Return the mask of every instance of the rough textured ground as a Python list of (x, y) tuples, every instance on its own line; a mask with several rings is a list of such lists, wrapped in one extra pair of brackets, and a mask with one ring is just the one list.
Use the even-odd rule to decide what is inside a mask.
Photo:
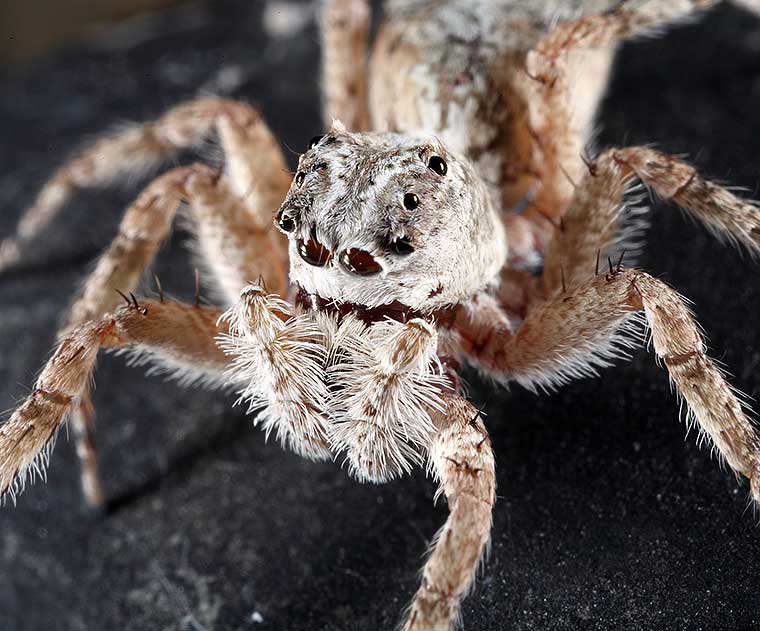
[[(431, 506), (432, 484), (421, 475), (382, 487), (355, 484), (336, 464), (310, 464), (270, 443), (222, 396), (150, 381), (115, 358), (104, 357), (98, 371), (99, 442), (108, 495), (121, 500), (119, 510), (106, 517), (92, 516), (81, 504), (73, 449), (63, 437), (55, 451), (48, 484), (27, 489), (18, 506), (0, 511), (0, 630), (13, 631), (132, 629), (241, 631), (251, 629), (357, 631), (392, 629), (415, 588), (420, 557), (447, 510)], [(580, 381), (552, 396), (498, 391), (469, 375), (474, 400), (485, 406), (497, 456), (499, 492), (491, 553), (476, 591), (463, 607), (467, 630), (662, 629), (747, 629), (760, 627), (760, 593), (757, 588), (760, 534), (746, 505), (747, 487), (725, 472), (685, 434), (664, 373), (643, 350), (599, 379)], [(275, 43), (262, 34), (258, 9), (241, 0), (183, 12), (135, 33), (111, 33), (97, 47), (73, 51), (0, 80), (0, 234), (7, 234), (41, 182), (79, 141), (125, 119), (144, 119), (202, 90), (227, 92), (255, 101), (286, 144), (299, 148), (319, 129), (315, 31)], [(760, 20), (727, 7), (662, 39), (626, 46), (601, 116), (603, 144), (653, 142), (666, 150), (689, 154), (705, 172), (756, 191), (760, 179)], [(55, 323), (93, 256), (112, 236), (121, 209), (137, 189), (137, 182), (127, 193), (83, 194), (29, 254), (25, 270), (0, 278), (0, 409), (23, 396), (53, 341)], [(720, 246), (670, 208), (656, 204), (643, 265), (692, 298), (716, 355), (732, 369), (735, 384), (753, 396), (760, 395), (759, 266)], [(191, 264), (179, 247), (186, 236), (179, 231), (156, 267), (165, 287), (181, 297), (191, 294)]]

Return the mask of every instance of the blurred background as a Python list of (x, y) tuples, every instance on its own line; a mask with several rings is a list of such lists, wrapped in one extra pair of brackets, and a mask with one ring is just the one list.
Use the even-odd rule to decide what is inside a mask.
[[(163, 18), (177, 16), (180, 9), (199, 15), (206, 11), (225, 12), (225, 4), (235, 4), (208, 0), (5, 0), (0, 6), (0, 63), (9, 67), (22, 66), (66, 48), (81, 45), (97, 48), (117, 47), (146, 38)], [(250, 7), (262, 9), (266, 28), (274, 35), (284, 35), (301, 30), (314, 13), (315, 0), (251, 0)]]
[(29, 61), (54, 51), (70, 43), (96, 37), (111, 27), (117, 26), (132, 18), (165, 9), (170, 6), (180, 4), (181, 0), (5, 0), (0, 6), (0, 62), (8, 64)]

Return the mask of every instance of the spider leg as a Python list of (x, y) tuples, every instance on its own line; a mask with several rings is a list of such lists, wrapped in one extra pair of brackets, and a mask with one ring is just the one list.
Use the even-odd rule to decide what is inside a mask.
[[(87, 393), (98, 351), (102, 348), (123, 349), (136, 353), (138, 358), (155, 361), (159, 367), (185, 382), (205, 381), (211, 385), (221, 386), (225, 381), (224, 372), (230, 361), (216, 343), (216, 336), (227, 331), (225, 326), (217, 324), (220, 314), (217, 309), (188, 305), (172, 301), (135, 301), (102, 318), (79, 325), (65, 336), (37, 379), (33, 391), (0, 428), (0, 497), (7, 493), (13, 498), (22, 490), (29, 474), (43, 476), (58, 430), (77, 406), (81, 397)], [(100, 488), (90, 489), (89, 499), (103, 500)]]
[(436, 536), (422, 574), (422, 581), (411, 605), (403, 631), (447, 631), (454, 628), (459, 618), (460, 601), (472, 585), (477, 567), (489, 541), (492, 522), (492, 508), (495, 501), (495, 464), (489, 436), (476, 409), (460, 396), (447, 395), (447, 410), (436, 419), (437, 431), (433, 438), (429, 455), (429, 467), (440, 483), (438, 495), (445, 494), (450, 512), (448, 519)]
[(552, 297), (529, 311), (523, 323), (514, 334), (505, 327), (493, 328), (487, 319), (473, 312), (462, 326), (467, 341), (464, 349), (476, 364), (495, 377), (505, 380), (514, 380), (531, 389), (551, 389), (579, 377), (596, 375), (599, 369), (611, 365), (611, 360), (628, 356), (624, 350), (640, 342), (639, 318), (642, 312), (649, 329), (657, 358), (664, 363), (679, 396), (687, 402), (690, 420), (695, 420), (702, 435), (707, 435), (730, 467), (750, 480), (753, 498), (760, 503), (760, 441), (737, 394), (726, 381), (717, 366), (708, 358), (699, 329), (683, 299), (673, 289), (642, 271), (613, 268)]
[[(116, 309), (121, 300), (116, 288), (126, 295), (135, 289), (145, 269), (151, 262), (170, 229), (174, 215), (179, 204), (179, 188), (191, 173), (191, 169), (175, 169), (155, 180), (127, 210), (120, 225), (118, 234), (98, 260), (68, 312), (64, 326), (58, 335), (60, 339), (87, 322), (100, 320), (104, 315)], [(98, 470), (96, 446), (94, 436), (94, 408), (92, 404), (89, 383), (72, 402), (69, 419), (80, 464), (82, 490), (88, 505), (99, 506), (105, 502)]]
[(291, 305), (254, 284), (243, 288), (239, 301), (223, 315), (223, 320), (229, 324), (229, 333), (220, 338), (220, 346), (232, 361), (228, 373), (232, 381), (243, 384), (239, 400), (247, 401), (251, 410), (264, 409), (256, 417), (256, 423), (263, 425), (267, 436), (274, 430), (282, 443), (300, 455), (314, 460), (330, 457), (329, 424), (325, 413), (328, 390), (325, 380), (325, 334), (308, 315), (293, 316)]
[[(264, 207), (265, 211), (273, 211), (284, 196), (289, 178), (284, 172), (285, 161), (257, 112), (245, 104), (219, 98), (206, 98), (189, 102), (171, 109), (155, 121), (130, 127), (116, 134), (104, 137), (81, 151), (79, 155), (63, 165), (43, 187), (32, 205), (22, 215), (14, 235), (0, 242), (0, 273), (18, 263), (24, 246), (47, 226), (79, 189), (100, 187), (125, 179), (127, 175), (146, 172), (185, 149), (200, 146), (214, 130), (219, 132), (226, 154), (228, 172), (238, 195), (251, 194), (261, 200), (268, 200)], [(242, 176), (247, 171), (240, 166), (248, 163), (251, 167), (264, 165), (266, 177), (258, 177), (256, 186)]]
[(514, 321), (521, 321), (525, 318), (528, 308), (539, 296), (539, 278), (527, 270), (516, 269), (505, 265), (500, 272), (499, 282), (494, 292), (494, 297), (501, 312), (498, 317), (494, 316), (494, 322), (507, 316)]
[(726, 189), (700, 176), (694, 168), (681, 160), (647, 147), (631, 147), (604, 151), (588, 168), (576, 191), (567, 213), (549, 245), (544, 265), (541, 288), (549, 296), (562, 290), (563, 284), (568, 287), (592, 277), (600, 252), (605, 255), (618, 240), (620, 224), (625, 210), (623, 202), (626, 192), (636, 178), (663, 199), (676, 203), (718, 237), (744, 246), (753, 255), (760, 254), (760, 207), (736, 196)]
[(285, 297), (288, 292), (288, 266), (287, 241), (272, 225), (270, 211), (278, 206), (267, 208), (266, 216), (256, 215), (242, 198), (235, 194), (231, 179), (219, 178), (207, 168), (195, 167), (183, 187), (184, 196), (188, 203), (188, 215), (194, 229), (201, 261), (214, 277), (214, 285), (220, 288), (220, 298), (227, 304), (234, 304), (238, 299), (240, 292), (253, 277), (261, 276), (266, 287), (272, 292)]
[(351, 473), (362, 481), (383, 482), (409, 472), (414, 464), (422, 464), (421, 452), (425, 452), (435, 428), (427, 410), (440, 408), (440, 390), (447, 385), (436, 368), (438, 337), (435, 329), (422, 319), (413, 319), (404, 324), (388, 321), (365, 328), (359, 323), (356, 331), (347, 331), (346, 323), (338, 330), (335, 346), (345, 352), (346, 363), (338, 362), (328, 368), (328, 382), (342, 385), (330, 399), (328, 406), (333, 417), (332, 441), (336, 452), (345, 452)]
[(333, 119), (339, 119), (349, 131), (365, 131), (369, 129), (369, 115), (367, 101), (367, 62), (369, 31), (371, 10), (367, 0), (326, 0), (322, 6), (320, 16), (320, 28), (322, 48), (322, 59), (321, 68), (323, 92), (323, 119), (326, 130), (331, 127)]
[(537, 187), (533, 201), (523, 214), (507, 216), (508, 227), (516, 237), (512, 251), (512, 260), (531, 260), (537, 248), (541, 253), (550, 240), (553, 228), (564, 213), (573, 195), (574, 183), (580, 181), (584, 168), (582, 156), (589, 139), (596, 109), (606, 87), (616, 45), (625, 40), (650, 33), (716, 4), (718, 0), (633, 0), (601, 14), (592, 14), (561, 23), (537, 41), (525, 56), (523, 72), (516, 76), (516, 85), (527, 106), (527, 122), (533, 141), (532, 163), (537, 173)]
[[(134, 291), (145, 270), (152, 262), (162, 242), (168, 237), (181, 197), (189, 202), (187, 213), (196, 231), (198, 246), (202, 260), (213, 273), (225, 299), (232, 302), (253, 273), (260, 273), (274, 291), (286, 292), (287, 282), (282, 257), (280, 236), (274, 231), (268, 218), (257, 216), (240, 196), (233, 193), (233, 182), (240, 182), (243, 178), (220, 177), (203, 164), (171, 170), (155, 180), (126, 211), (116, 237), (100, 258), (69, 311), (63, 334), (90, 320), (97, 320), (117, 306), (120, 300), (117, 290), (125, 294)], [(98, 504), (102, 495), (97, 474), (97, 461), (93, 437), (93, 411), (88, 390), (84, 389), (74, 405), (71, 420), (76, 447), (82, 466), (82, 485), (89, 503)]]

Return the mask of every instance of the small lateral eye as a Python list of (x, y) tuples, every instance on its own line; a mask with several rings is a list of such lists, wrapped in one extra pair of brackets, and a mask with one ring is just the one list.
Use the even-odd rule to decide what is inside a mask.
[(445, 160), (439, 156), (434, 155), (429, 158), (427, 167), (429, 168), (439, 175), (444, 176), (447, 172), (447, 164)]
[(406, 193), (403, 199), (403, 203), (406, 209), (411, 210), (416, 209), (419, 205), (419, 199), (417, 195), (413, 193)]
[(303, 171), (299, 171), (296, 175), (295, 179), (295, 183), (298, 187), (302, 186), (303, 183), (305, 179), (305, 174)]
[(313, 137), (309, 141), (308, 145), (308, 149), (312, 149), (326, 136), (322, 135), (317, 135)]
[(406, 255), (410, 254), (414, 252), (414, 248), (410, 242), (407, 237), (402, 237), (394, 240), (390, 243), (390, 248), (393, 253), (400, 255)]
[(330, 251), (317, 240), (313, 233), (311, 237), (307, 242), (299, 238), (297, 242), (297, 249), (299, 254), (304, 261), (313, 266), (321, 267), (325, 265), (330, 258)]
[(345, 269), (352, 273), (363, 276), (367, 276), (376, 274), (382, 271), (382, 267), (374, 258), (370, 253), (363, 250), (353, 249), (348, 249), (341, 253), (339, 257), (339, 261)]
[(295, 223), (292, 217), (285, 215), (281, 209), (277, 216), (276, 221), (279, 228), (283, 231), (288, 233), (293, 231), (295, 227)]

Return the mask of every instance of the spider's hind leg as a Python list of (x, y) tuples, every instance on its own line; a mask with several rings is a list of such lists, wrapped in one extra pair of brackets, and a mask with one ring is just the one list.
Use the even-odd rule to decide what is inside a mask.
[(284, 167), (284, 160), (274, 151), (262, 151), (258, 154), (234, 153), (242, 144), (225, 142), (225, 135), (231, 139), (235, 130), (257, 130), (264, 126), (257, 111), (242, 103), (220, 98), (203, 98), (176, 106), (154, 121), (132, 126), (120, 132), (106, 136), (80, 151), (74, 158), (63, 164), (41, 189), (32, 205), (24, 211), (18, 223), (15, 234), (0, 241), (0, 273), (16, 265), (21, 259), (24, 247), (44, 230), (78, 190), (106, 186), (112, 183), (126, 180), (129, 175), (147, 172), (186, 149), (199, 146), (215, 131), (219, 131), (228, 161), (252, 160), (257, 163), (263, 159), (269, 160), (271, 167), (266, 169), (269, 181), (258, 188), (263, 191), (268, 187), (282, 193), (287, 189), (286, 180), (277, 168)]
[[(274, 230), (270, 218), (284, 195), (289, 179), (280, 150), (263, 121), (257, 115), (243, 121), (224, 116), (216, 122), (226, 157), (224, 173), (217, 173), (202, 164), (174, 169), (155, 179), (125, 212), (117, 235), (98, 261), (70, 309), (61, 336), (90, 321), (96, 321), (117, 307), (121, 299), (116, 290), (125, 295), (135, 290), (144, 272), (169, 234), (182, 199), (189, 204), (184, 211), (196, 235), (201, 262), (212, 274), (223, 300), (229, 304), (236, 301), (240, 291), (251, 278), (261, 276), (272, 291), (284, 295), (287, 291), (287, 257), (286, 240)], [(71, 421), (77, 451), (82, 467), (82, 485), (86, 499), (93, 505), (102, 504), (103, 496), (97, 472), (97, 461), (93, 432), (93, 409), (86, 386), (72, 404)]]
[(753, 255), (760, 255), (760, 207), (735, 195), (725, 188), (702, 177), (692, 166), (677, 158), (647, 147), (608, 149), (589, 165), (576, 190), (567, 212), (549, 245), (541, 281), (543, 293), (549, 296), (588, 279), (593, 275), (601, 253), (603, 261), (612, 248), (625, 250), (625, 243), (619, 243), (621, 225), (625, 218), (624, 195), (636, 178), (665, 201), (672, 201), (704, 225), (718, 237), (743, 246)]
[(322, 48), (321, 72), (323, 88), (323, 119), (326, 130), (331, 127), (333, 119), (340, 119), (347, 129), (356, 132), (369, 130), (369, 115), (367, 97), (367, 56), (371, 11), (367, 0), (327, 0), (322, 3), (320, 18), (320, 29)]
[(517, 75), (517, 85), (527, 106), (527, 125), (534, 140), (532, 164), (537, 173), (539, 186), (531, 203), (524, 213), (508, 215), (507, 222), (514, 235), (512, 257), (514, 261), (530, 260), (536, 249), (542, 254), (551, 237), (551, 231), (566, 211), (574, 192), (574, 185), (582, 176), (584, 168), (582, 153), (588, 144), (597, 108), (608, 82), (608, 76), (616, 47), (621, 42), (654, 32), (718, 4), (716, 0), (632, 0), (602, 14), (592, 14), (561, 23), (538, 40), (525, 56), (523, 71)]

